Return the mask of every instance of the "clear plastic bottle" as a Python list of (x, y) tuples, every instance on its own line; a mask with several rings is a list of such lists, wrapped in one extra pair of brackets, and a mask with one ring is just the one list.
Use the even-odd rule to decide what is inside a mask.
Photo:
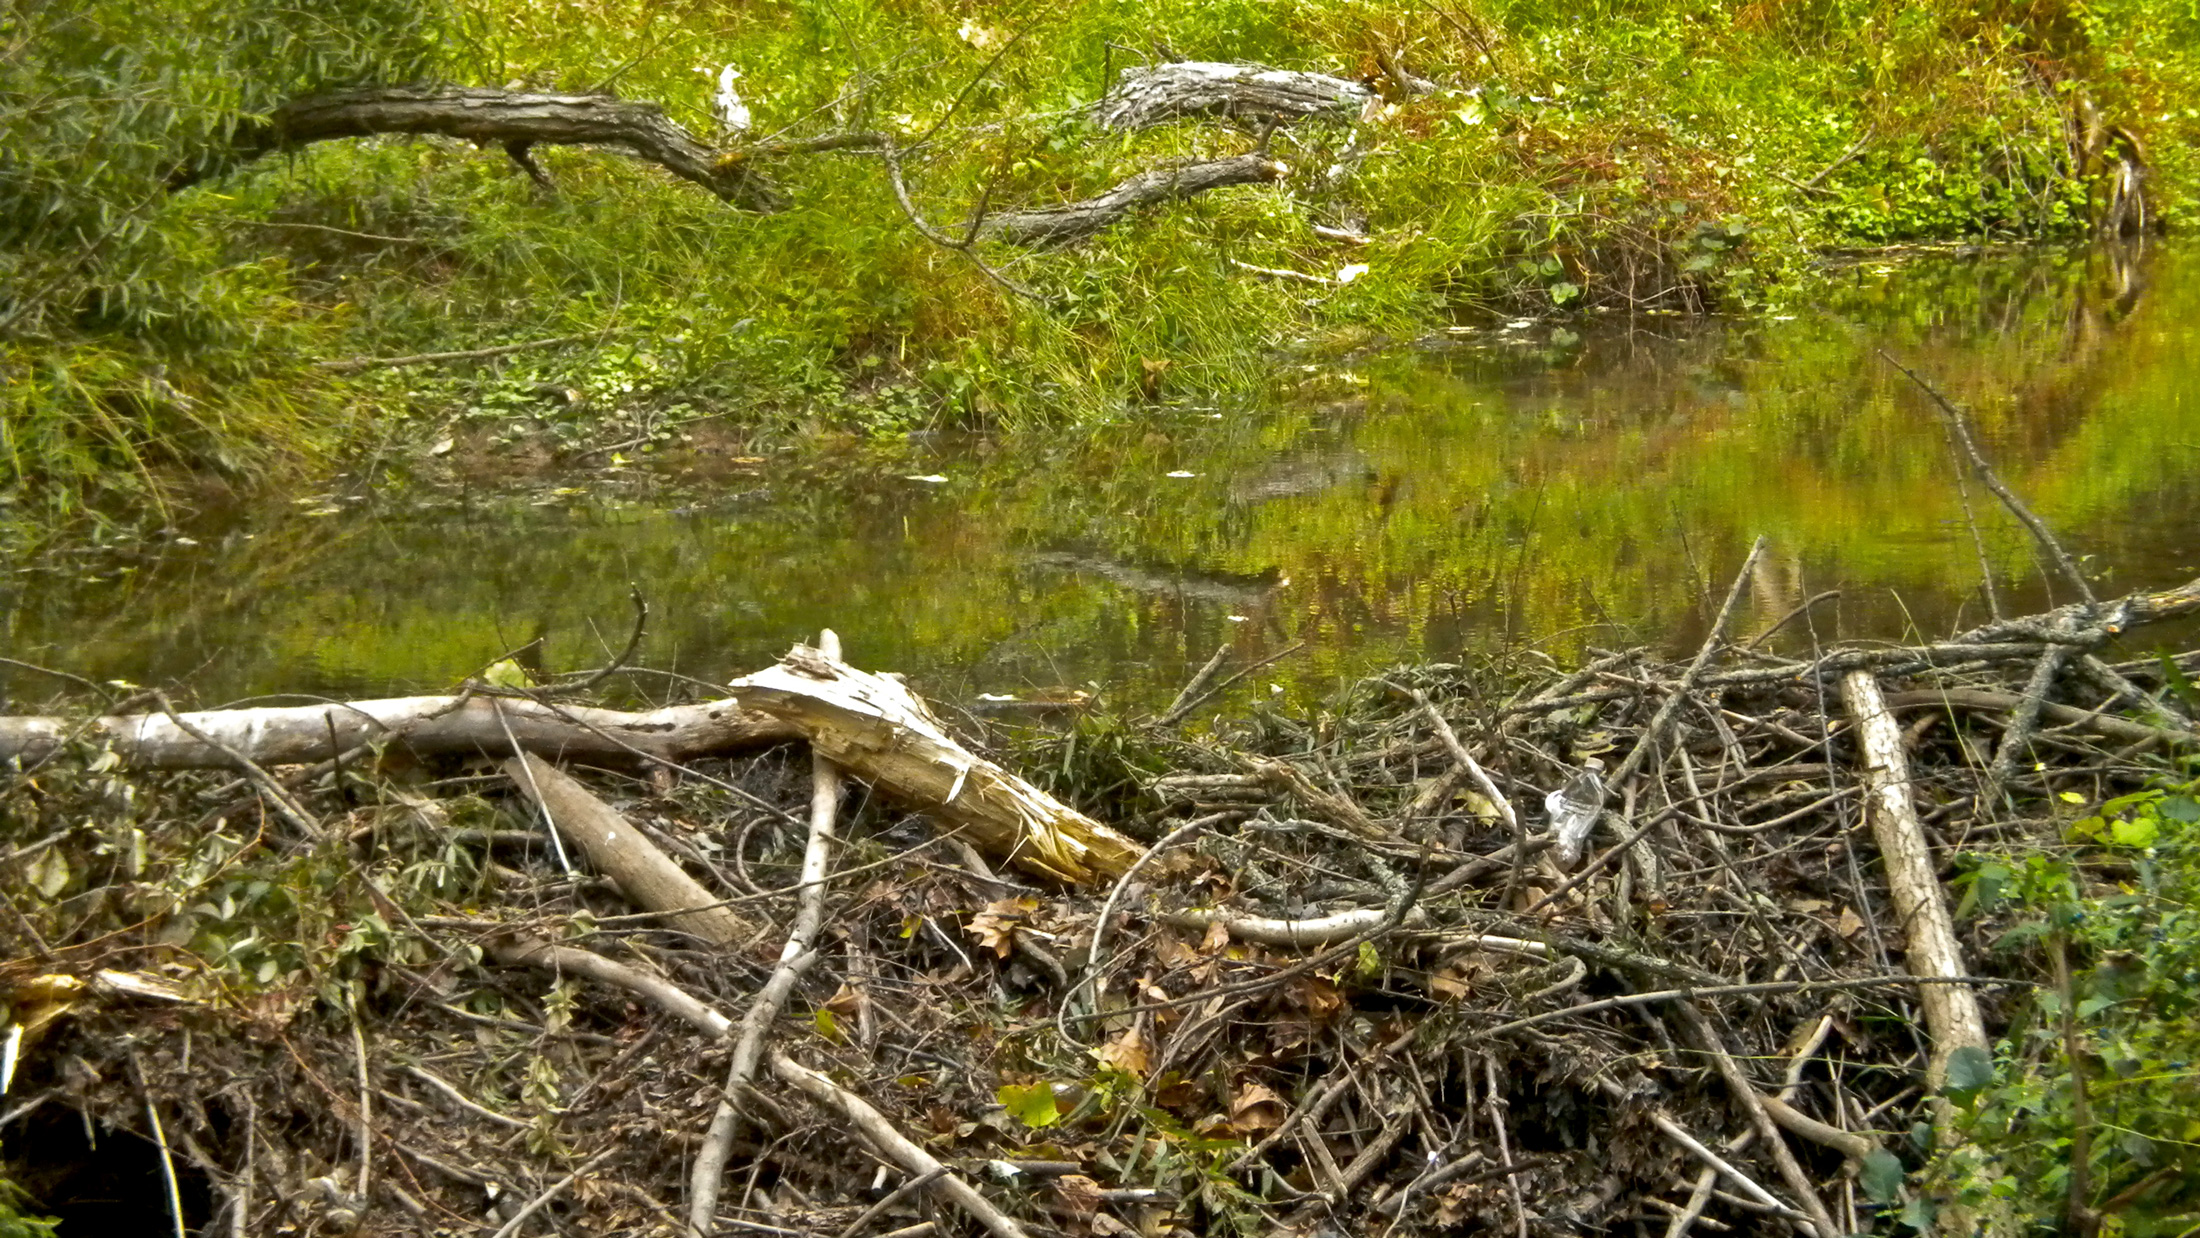
[(1555, 857), (1561, 868), (1569, 868), (1579, 860), (1585, 843), (1601, 813), (1605, 794), (1602, 772), (1605, 767), (1601, 759), (1592, 757), (1560, 788), (1549, 793), (1544, 800), (1551, 831), (1556, 840)]

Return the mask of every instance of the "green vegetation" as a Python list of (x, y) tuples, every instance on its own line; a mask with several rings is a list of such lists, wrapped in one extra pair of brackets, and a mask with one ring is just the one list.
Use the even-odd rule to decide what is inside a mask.
[(1987, 917), (2021, 973), (2048, 980), (2008, 1029), (1994, 1061), (1950, 1087), (1960, 1106), (1954, 1127), (1968, 1142), (1936, 1157), (1920, 1191), (1901, 1212), (1905, 1221), (1926, 1230), (1940, 1208), (1961, 1208), (1971, 1216), (2008, 1209), (2034, 1220), (2039, 1232), (2092, 1232), (2084, 1217), (2062, 1230), (2074, 1197), (2092, 1214), (2105, 1214), (2114, 1232), (2133, 1235), (2189, 1233), (2200, 1198), (2200, 893), (2200, 784), (2184, 780), (2107, 801), (2067, 824), (2067, 850), (1976, 859), (1964, 880), (1963, 911)]
[[(2079, 234), (2095, 214), (2113, 152), (2144, 149), (2152, 210), (2172, 224), (2190, 213), (2200, 119), (2200, 13), (2172, 0), (1925, 7), (1874, 0), (1433, 5), (1411, 12), (1358, 0), (1089, 0), (1069, 8), (850, 0), (742, 8), (500, 0), (288, 6), (160, 0), (158, 23), (122, 0), (73, 0), (0, 15), (0, 371), (0, 497), (35, 521), (113, 493), (160, 496), (187, 470), (246, 480), (362, 442), (433, 433), (467, 411), (586, 424), (593, 442), (669, 437), (694, 418), (726, 416), (757, 435), (818, 423), (867, 431), (1102, 418), (1144, 400), (1242, 398), (1264, 388), (1274, 351), (1416, 334), (1462, 313), (1648, 305), (1744, 309), (1795, 302), (1826, 248)], [(1437, 84), (1346, 124), (1294, 125), (1271, 139), (1290, 176), (1149, 211), (1089, 242), (1052, 252), (979, 245), (981, 257), (1043, 297), (1041, 305), (1002, 292), (974, 262), (912, 230), (873, 151), (750, 156), (787, 194), (787, 210), (747, 215), (653, 167), (593, 149), (537, 148), (558, 190), (545, 194), (499, 154), (440, 139), (363, 139), (237, 166), (228, 144), (283, 99), (343, 85), (424, 80), (650, 98), (701, 136), (718, 66), (737, 63), (759, 137), (806, 138), (859, 129), (900, 135), (915, 208), (946, 228), (976, 209), (1047, 205), (1089, 195), (1157, 161), (1248, 151), (1252, 132), (1202, 120), (1114, 136), (1082, 117), (1116, 69), (1163, 54), (1316, 70), (1391, 84), (1408, 75)], [(383, 370), (345, 378), (313, 361), (478, 347), (571, 334), (596, 343), (521, 354), (475, 371)], [(1365, 275), (1327, 288), (1251, 274), (1237, 263), (1325, 276), (1364, 263)], [(1317, 238), (1309, 223), (1365, 229), (1366, 245)]]

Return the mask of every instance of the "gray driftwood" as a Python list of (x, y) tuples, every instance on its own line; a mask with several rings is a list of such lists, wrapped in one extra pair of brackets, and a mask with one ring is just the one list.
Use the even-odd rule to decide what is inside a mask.
[(986, 239), (1026, 245), (1063, 245), (1093, 235), (1139, 207), (1185, 198), (1216, 188), (1275, 181), (1285, 175), (1289, 168), (1259, 152), (1139, 172), (1095, 197), (1052, 207), (990, 215), (981, 223), (979, 235)]
[(1126, 132), (1186, 117), (1274, 119), (1282, 123), (1315, 118), (1350, 120), (1376, 96), (1359, 82), (1316, 73), (1287, 71), (1242, 64), (1187, 61), (1126, 70), (1095, 108), (1101, 125)]

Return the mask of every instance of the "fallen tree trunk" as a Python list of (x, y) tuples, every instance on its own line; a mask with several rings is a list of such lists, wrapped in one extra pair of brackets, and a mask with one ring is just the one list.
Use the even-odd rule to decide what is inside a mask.
[[(744, 711), (733, 701), (721, 700), (636, 713), (577, 706), (548, 706), (527, 699), (427, 696), (299, 706), (203, 711), (180, 715), (190, 726), (264, 766), (319, 762), (360, 745), (386, 739), (392, 748), (422, 757), (455, 754), (513, 755), (513, 746), (547, 757), (629, 765), (646, 758), (676, 760), (746, 749), (800, 737), (790, 724)], [(107, 745), (130, 768), (229, 767), (227, 754), (186, 733), (163, 713), (78, 719), (33, 716), (0, 717), (0, 761), (38, 762), (78, 739)]]
[(265, 122), (240, 131), (231, 149), (211, 154), (171, 176), (171, 188), (181, 189), (243, 162), (325, 140), (389, 134), (437, 135), (504, 147), (526, 168), (528, 147), (537, 144), (612, 146), (659, 166), (742, 209), (762, 212), (780, 209), (785, 204), (770, 182), (740, 160), (738, 152), (720, 152), (668, 118), (658, 103), (605, 96), (526, 93), (498, 89), (389, 87), (331, 92), (293, 100), (274, 111)]
[(1082, 883), (1121, 875), (1144, 850), (1137, 841), (1087, 817), (962, 746), (948, 734), (916, 695), (897, 680), (864, 672), (808, 646), (797, 646), (779, 664), (730, 684), (743, 708), (767, 714), (805, 734), (819, 753), (888, 794), (923, 807), (941, 827), (1026, 870), (1065, 881)]
[(979, 235), (986, 239), (1026, 245), (1060, 245), (1083, 239), (1098, 232), (1139, 207), (1185, 198), (1220, 187), (1271, 182), (1287, 174), (1288, 168), (1260, 153), (1247, 154), (1137, 173), (1096, 197), (1048, 208), (990, 215), (980, 224)]
[(1316, 73), (1275, 70), (1254, 65), (1187, 61), (1125, 71), (1094, 109), (1100, 124), (1121, 131), (1140, 129), (1183, 117), (1204, 116), (1273, 118), (1281, 122), (1314, 118), (1351, 119), (1376, 97), (1373, 91), (1358, 82)]

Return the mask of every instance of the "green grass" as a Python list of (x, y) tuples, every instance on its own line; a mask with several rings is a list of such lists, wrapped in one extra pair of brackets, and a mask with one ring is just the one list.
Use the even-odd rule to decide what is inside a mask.
[[(1148, 400), (1245, 400), (1272, 384), (1278, 356), (1412, 335), (1467, 315), (1655, 306), (1746, 312), (1812, 297), (1817, 254), (1893, 242), (2067, 237), (2084, 230), (2093, 178), (2072, 162), (2070, 126), (2084, 99), (2146, 144), (2156, 207), (2173, 226), (2189, 216), (2200, 122), (2200, 13), (2174, 0), (1926, 7), (1877, 2), (1484, 3), (1405, 10), (1353, 0), (1089, 0), (1073, 7), (852, 0), (744, 8), (475, 0), (450, 9), (388, 0), (368, 20), (290, 9), (269, 71), (241, 73), (243, 37), (214, 10), (186, 9), (168, 43), (98, 63), (35, 49), (0, 69), (0, 113), (67, 117), (91, 154), (10, 124), (8, 152), (36, 174), (4, 191), (64, 225), (0, 232), (14, 292), (0, 353), (0, 499), (40, 520), (113, 496), (127, 506), (172, 489), (171, 472), (212, 467), (242, 482), (325, 461), (350, 444), (471, 416), (589, 417), (609, 427), (724, 413), (762, 436), (817, 425), (867, 432), (1120, 418)], [(656, 99), (699, 133), (718, 64), (736, 62), (760, 131), (805, 137), (842, 128), (937, 134), (908, 157), (918, 209), (947, 227), (985, 198), (996, 210), (1082, 197), (1157, 161), (1249, 150), (1251, 133), (1195, 121), (1128, 136), (1101, 133), (1077, 116), (1115, 70), (1160, 52), (1374, 77), (1384, 56), (1444, 88), (1387, 106), (1360, 126), (1308, 125), (1275, 135), (1290, 176), (1149, 212), (1087, 243), (1054, 252), (981, 247), (982, 257), (1045, 298), (1043, 307), (1001, 292), (966, 256), (927, 243), (901, 218), (875, 156), (839, 153), (760, 161), (792, 201), (783, 214), (751, 216), (617, 154), (567, 149), (538, 152), (561, 188), (544, 196), (498, 154), (440, 141), (331, 143), (165, 194), (157, 181), (179, 152), (299, 89), (419, 76)], [(602, 339), (464, 371), (391, 370), (342, 379), (312, 369), (314, 359), (455, 349), (576, 333)], [(1237, 263), (1326, 275), (1364, 263), (1365, 275), (1330, 289), (1254, 276)], [(1365, 246), (1317, 239), (1309, 222), (1365, 227)], [(113, 21), (120, 0), (82, 0), (81, 10)], [(345, 55), (307, 52), (333, 26)], [(29, 19), (8, 18), (0, 38), (28, 37)]]

